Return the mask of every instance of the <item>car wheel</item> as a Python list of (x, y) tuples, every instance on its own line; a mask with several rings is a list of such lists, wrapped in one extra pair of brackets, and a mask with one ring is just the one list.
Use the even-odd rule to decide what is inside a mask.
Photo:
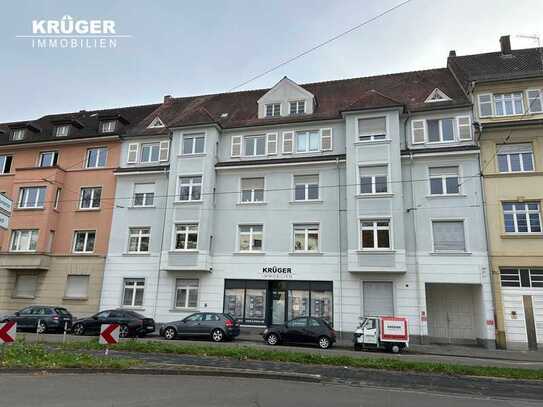
[(224, 332), (220, 329), (217, 328), (212, 331), (211, 337), (214, 342), (220, 342), (224, 340)]
[(128, 326), (123, 324), (123, 325), (120, 326), (119, 331), (119, 336), (122, 338), (127, 338), (129, 335), (129, 331)]
[(273, 346), (278, 344), (279, 342), (279, 338), (275, 333), (271, 333), (266, 337), (266, 341), (268, 344)]
[(45, 322), (40, 320), (41, 321), (38, 321), (36, 329), (36, 332), (42, 334), (46, 332), (47, 328)]
[(395, 344), (390, 347), (390, 351), (393, 353), (399, 353), (400, 351), (400, 346), (399, 346)]
[(171, 340), (175, 339), (176, 335), (176, 331), (175, 328), (171, 327), (169, 327), (164, 330), (163, 337), (167, 340)]
[(318, 344), (321, 349), (327, 349), (331, 346), (331, 342), (329, 338), (325, 336), (321, 336), (318, 341)]
[(83, 324), (82, 324), (79, 323), (74, 326), (73, 325), (72, 331), (74, 335), (80, 336), (84, 334), (85, 330), (85, 328)]

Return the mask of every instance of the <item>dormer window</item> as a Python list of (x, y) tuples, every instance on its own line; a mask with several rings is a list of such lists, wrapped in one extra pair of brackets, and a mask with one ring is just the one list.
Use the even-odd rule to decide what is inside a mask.
[(68, 125), (60, 125), (55, 128), (55, 136), (58, 137), (64, 137), (68, 135), (70, 126)]
[(280, 103), (273, 103), (269, 104), (266, 104), (266, 117), (276, 117), (280, 116)]
[(300, 115), (305, 114), (305, 100), (300, 100), (296, 101), (293, 101), (289, 103), (290, 109), (290, 115)]
[(12, 141), (19, 141), (24, 139), (25, 135), (25, 130), (24, 128), (21, 128), (17, 129), (13, 129), (11, 135), (11, 137)]
[(102, 133), (111, 133), (115, 131), (116, 124), (116, 120), (107, 120), (101, 122), (101, 128), (100, 128)]

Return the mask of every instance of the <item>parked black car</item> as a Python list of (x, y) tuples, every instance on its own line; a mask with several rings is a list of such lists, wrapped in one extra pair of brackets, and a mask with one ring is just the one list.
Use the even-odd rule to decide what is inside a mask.
[(3, 316), (1, 319), (2, 322), (15, 321), (17, 324), (17, 328), (21, 330), (32, 330), (40, 333), (51, 332), (63, 332), (66, 323), (67, 325), (67, 329), (71, 329), (73, 317), (70, 312), (66, 309), (62, 307), (49, 306), (33, 305), (22, 309), (11, 315)]
[(239, 324), (230, 314), (218, 313), (196, 313), (187, 317), (182, 320), (170, 322), (163, 325), (160, 329), (160, 335), (166, 339), (171, 340), (182, 336), (186, 337), (195, 336), (201, 337), (208, 336), (215, 342), (220, 342), (226, 339), (232, 339), (240, 335), (240, 328)]
[(135, 311), (120, 309), (102, 311), (90, 317), (79, 319), (73, 322), (72, 333), (76, 335), (99, 335), (102, 324), (107, 324), (116, 323), (120, 325), (119, 337), (127, 337), (142, 336), (151, 333), (155, 330), (155, 324), (153, 319), (145, 317)]
[(322, 318), (306, 317), (301, 317), (293, 319), (282, 325), (272, 325), (266, 328), (262, 335), (265, 341), (270, 345), (276, 345), (280, 343), (305, 344), (316, 344), (323, 349), (327, 349), (335, 343), (336, 339), (336, 335), (335, 331), (331, 326), (329, 322)]

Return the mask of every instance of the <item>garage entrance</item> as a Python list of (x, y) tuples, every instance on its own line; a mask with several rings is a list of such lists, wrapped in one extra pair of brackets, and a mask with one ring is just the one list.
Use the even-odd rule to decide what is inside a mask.
[(392, 282), (375, 282), (363, 281), (363, 312), (364, 316), (394, 316), (393, 286)]
[(459, 284), (440, 284), (426, 283), (426, 298), (428, 335), (430, 342), (440, 343), (477, 344), (476, 321), (476, 313), (479, 308), (478, 298), (479, 286)]

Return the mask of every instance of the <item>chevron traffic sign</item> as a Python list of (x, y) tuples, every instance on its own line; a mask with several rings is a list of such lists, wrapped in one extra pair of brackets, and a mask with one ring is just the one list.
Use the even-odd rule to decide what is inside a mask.
[(119, 342), (119, 337), (120, 325), (115, 323), (110, 324), (102, 324), (100, 332), (99, 341), (100, 344), (115, 344)]
[(16, 322), (12, 321), (8, 321), (10, 322), (0, 323), (0, 343), (7, 343), (14, 342), (16, 338)]

